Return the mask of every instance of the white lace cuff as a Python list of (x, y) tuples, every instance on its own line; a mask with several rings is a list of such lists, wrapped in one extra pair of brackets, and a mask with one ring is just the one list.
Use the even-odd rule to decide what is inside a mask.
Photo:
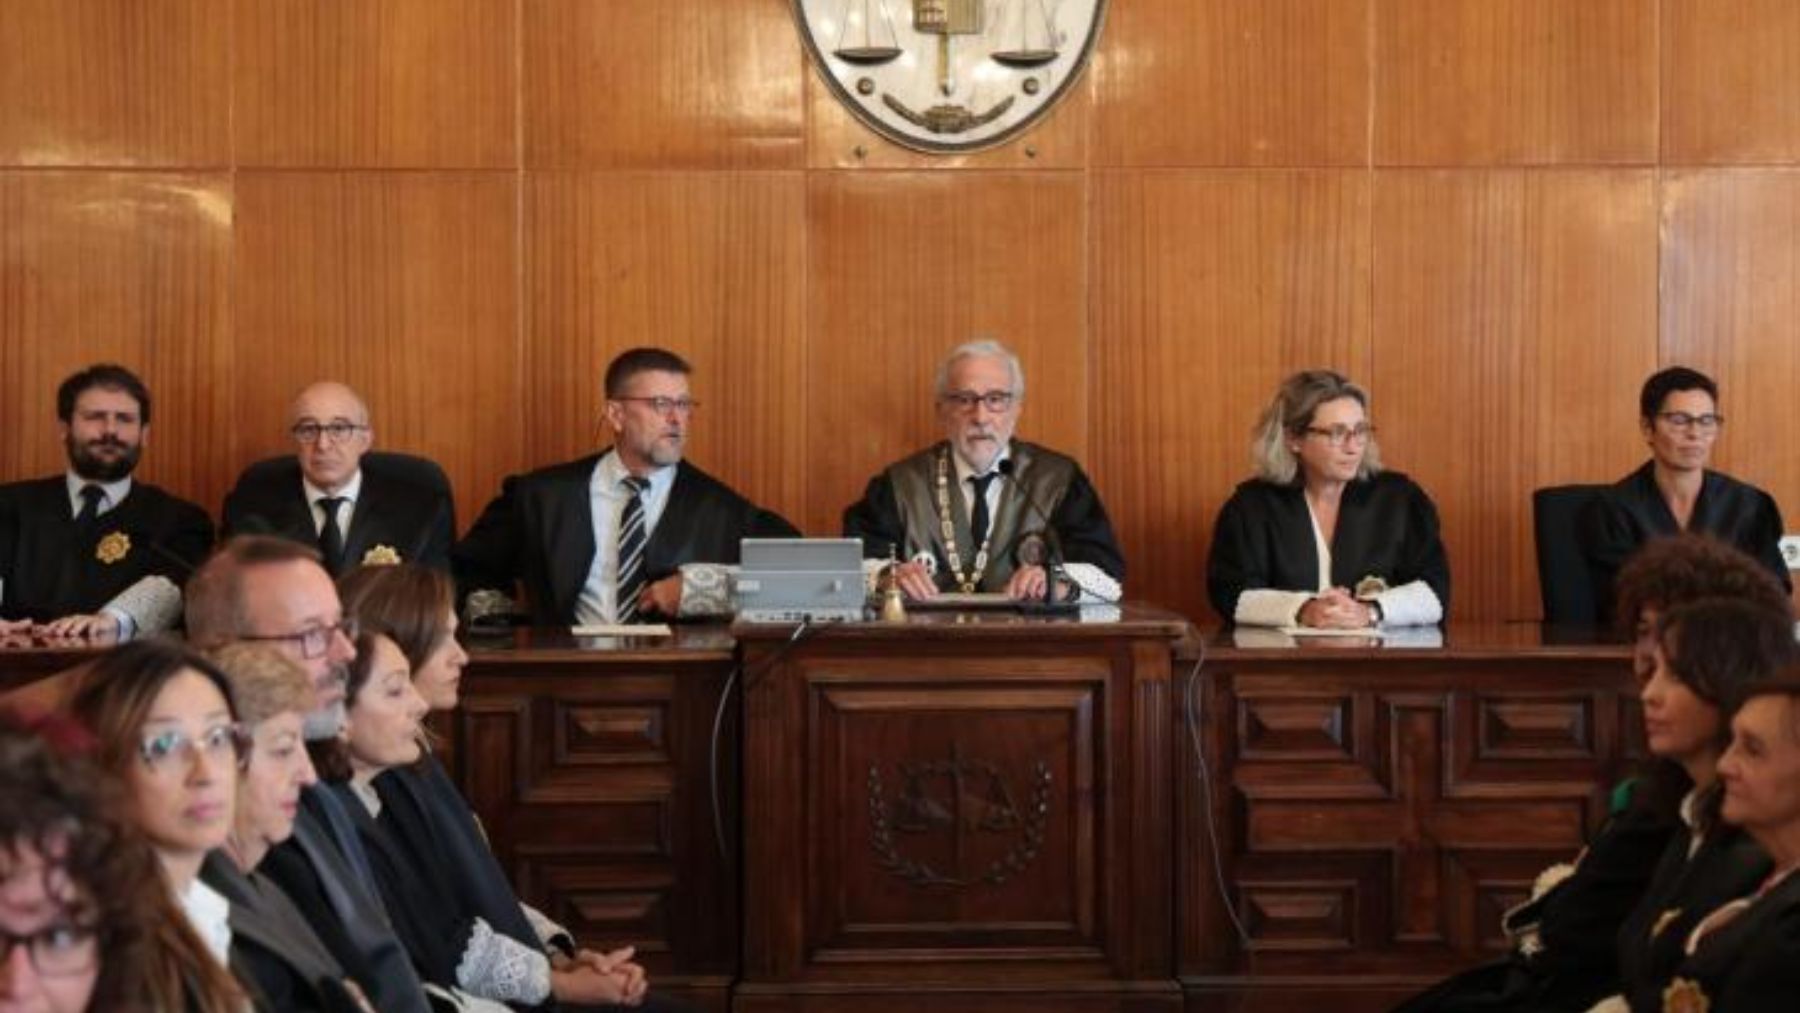
[(1070, 562), (1063, 565), (1063, 575), (1077, 586), (1078, 592), (1075, 600), (1079, 602), (1118, 602), (1122, 595), (1122, 585), (1096, 564), (1080, 562)]
[(1382, 614), (1382, 626), (1407, 626), (1436, 624), (1443, 619), (1443, 608), (1431, 587), (1423, 581), (1415, 581), (1383, 592), (1376, 599)]
[(468, 944), (456, 969), (457, 985), (475, 995), (503, 1002), (536, 1006), (549, 998), (551, 989), (550, 965), (546, 955), (494, 930), (484, 919), (477, 918)]
[(169, 630), (182, 615), (182, 593), (174, 583), (164, 576), (152, 575), (140, 579), (104, 605), (103, 610), (128, 616), (138, 635), (147, 636)]
[(737, 571), (735, 566), (713, 563), (688, 563), (678, 567), (682, 583), (677, 615), (681, 617), (728, 617), (733, 611), (732, 591)]
[(1307, 592), (1287, 591), (1264, 588), (1244, 590), (1239, 596), (1232, 619), (1238, 625), (1277, 627), (1287, 627), (1295, 625), (1302, 607), (1316, 595)]

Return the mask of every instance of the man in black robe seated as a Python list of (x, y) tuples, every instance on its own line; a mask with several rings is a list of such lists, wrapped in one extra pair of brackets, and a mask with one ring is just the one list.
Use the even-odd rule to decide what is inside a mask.
[(975, 341), (954, 349), (940, 367), (935, 384), (937, 411), (946, 439), (886, 468), (870, 480), (862, 500), (847, 508), (844, 517), (845, 534), (863, 539), (864, 555), (877, 562), (896, 556), (895, 579), (908, 598), (924, 601), (942, 592), (994, 592), (1025, 601), (1045, 599), (1049, 577), (1038, 553), (1059, 550), (1065, 565), (1057, 587), (1048, 596), (1061, 600), (1118, 600), (1125, 563), (1100, 498), (1074, 459), (1013, 437), (1024, 401), (1025, 381), (1018, 357), (996, 341)]
[(1640, 393), (1640, 427), (1652, 459), (1604, 491), (1584, 511), (1577, 523), (1601, 609), (1611, 605), (1613, 579), (1626, 559), (1651, 538), (1685, 531), (1709, 534), (1757, 559), (1791, 591), (1792, 583), (1779, 548), (1783, 527), (1777, 503), (1767, 492), (1705, 467), (1725, 419), (1718, 411), (1718, 389), (1712, 378), (1686, 367), (1669, 367), (1649, 377)]
[(295, 457), (272, 466), (269, 462), (252, 466), (240, 478), (224, 504), (222, 523), (225, 534), (274, 534), (318, 548), (326, 568), (334, 576), (363, 563), (413, 562), (447, 571), (454, 534), (453, 505), (447, 486), (385, 468), (364, 467), (364, 456), (374, 443), (368, 406), (350, 387), (333, 381), (311, 384), (297, 397), (290, 414), (290, 432), (298, 447)]
[(454, 569), (463, 592), (479, 594), (468, 611), (472, 618), (509, 605), (494, 597), (522, 584), (529, 598), (531, 620), (538, 625), (632, 623), (653, 615), (667, 618), (723, 615), (730, 611), (729, 565), (738, 562), (740, 540), (747, 537), (795, 537), (799, 532), (778, 514), (760, 508), (682, 458), (696, 403), (690, 394), (690, 365), (676, 354), (659, 348), (634, 348), (618, 355), (606, 369), (604, 417), (614, 445), (604, 452), (509, 478), (453, 552)]
[(101, 363), (64, 380), (57, 394), (58, 427), (70, 465), (65, 474), (0, 486), (0, 633), (32, 633), (55, 637), (127, 637), (164, 631), (181, 618), (180, 586), (211, 546), (213, 523), (201, 508), (132, 477), (148, 436), (152, 401), (142, 380), (121, 366)]

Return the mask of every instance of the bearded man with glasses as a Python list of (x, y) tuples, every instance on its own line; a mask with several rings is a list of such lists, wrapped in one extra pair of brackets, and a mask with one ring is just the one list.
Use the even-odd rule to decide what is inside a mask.
[[(927, 601), (944, 592), (1003, 594), (1015, 600), (1114, 601), (1119, 598), (1126, 564), (1099, 496), (1077, 462), (1043, 446), (1013, 439), (1025, 397), (1025, 379), (1018, 357), (997, 341), (979, 340), (957, 347), (940, 364), (935, 383), (937, 414), (946, 439), (883, 469), (869, 481), (863, 498), (844, 512), (844, 534), (862, 539), (871, 574), (892, 556), (898, 560), (892, 575), (909, 600)], [(1058, 555), (1064, 564), (1053, 588), (1047, 567)]]
[(1606, 608), (1613, 599), (1613, 580), (1621, 567), (1648, 539), (1685, 532), (1708, 534), (1760, 561), (1791, 592), (1792, 584), (1779, 544), (1784, 529), (1779, 509), (1770, 493), (1706, 467), (1726, 420), (1719, 411), (1718, 386), (1709, 376), (1687, 367), (1669, 367), (1652, 375), (1641, 388), (1639, 427), (1652, 458), (1629, 475), (1601, 491), (1578, 518), (1578, 528), (1599, 603)]
[(356, 392), (342, 383), (329, 381), (312, 384), (297, 396), (289, 414), (289, 433), (296, 445), (295, 456), (256, 463), (242, 474), (224, 504), (222, 522), (225, 534), (276, 534), (317, 548), (327, 571), (335, 577), (364, 562), (411, 562), (447, 571), (454, 533), (454, 507), (447, 481), (434, 464), (402, 455), (368, 455), (375, 441), (369, 408)]

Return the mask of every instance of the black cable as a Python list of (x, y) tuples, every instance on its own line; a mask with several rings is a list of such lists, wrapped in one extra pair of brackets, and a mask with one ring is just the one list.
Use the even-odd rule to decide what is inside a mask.
[[(730, 858), (723, 820), (720, 777), (718, 767), (723, 724), (728, 704), (734, 687), (743, 671), (742, 663), (733, 666), (720, 695), (713, 722), (709, 756), (711, 798), (716, 842), (721, 860), (729, 862)], [(759, 677), (766, 672), (802, 639), (806, 631), (820, 629), (806, 617), (798, 623), (787, 641), (760, 665), (756, 674)], [(744, 681), (746, 692), (751, 686), (751, 681), (747, 676)]]
[(1202, 811), (1208, 835), (1213, 872), (1220, 901), (1236, 931), (1241, 945), (1247, 948), (1250, 944), (1250, 937), (1233, 903), (1226, 883), (1214, 810), (1210, 770), (1204, 754), (1201, 733), (1203, 709), (1198, 687), (1200, 674), (1206, 658), (1206, 646), (1203, 640), (1199, 644), (1200, 654), (1189, 673), (1184, 691), (1185, 712), (1191, 744), (1195, 755), (1197, 776), (1202, 790)]

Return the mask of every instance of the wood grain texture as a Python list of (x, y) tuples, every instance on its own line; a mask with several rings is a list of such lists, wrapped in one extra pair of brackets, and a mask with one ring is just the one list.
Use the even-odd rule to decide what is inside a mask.
[(1792, 163), (1800, 159), (1800, 5), (1782, 0), (1663, 0), (1662, 147), (1664, 161), (1676, 164)]
[(1368, 159), (1370, 76), (1368, 48), (1372, 0), (1127, 0), (1111, 4), (1107, 31), (1097, 56), (1096, 163), (1111, 166), (1313, 166), (1362, 164)]
[(1657, 158), (1657, 7), (1652, 0), (1376, 0), (1374, 158), (1382, 165), (1652, 164)]
[(797, 168), (802, 161), (802, 49), (787, 3), (776, 0), (687, 0), (677, 3), (620, 3), (615, 0), (525, 0), (523, 105), (526, 164), (533, 167)]
[(1297, 369), (1327, 365), (1366, 379), (1370, 364), (1370, 193), (1367, 175), (1357, 171), (1102, 173), (1095, 188), (1092, 251), (1095, 334), (1090, 382), (1093, 411), (1093, 473), (1124, 539), (1131, 596), (1162, 602), (1193, 616), (1205, 615), (1204, 558), (1217, 512), (1238, 482), (1250, 476), (1249, 432), (1280, 380)]
[(516, 165), (517, 0), (368, 0), (320, 3), (309, 0), (235, 0), (233, 87), (238, 161), (250, 166), (487, 168)]
[(39, 171), (0, 173), (0, 391), (0, 482), (60, 472), (68, 463), (57, 429), (55, 390), (65, 377), (94, 362), (115, 361), (138, 373), (151, 392), (153, 418), (138, 476), (205, 505), (218, 502), (230, 464), (230, 407), (227, 386), (217, 378), (233, 374), (229, 280), (234, 192), (224, 175)]
[(1461, 617), (1536, 619), (1539, 609), (1529, 495), (1537, 487), (1573, 481), (1609, 481), (1640, 462), (1643, 450), (1636, 431), (1635, 392), (1656, 363), (1657, 253), (1654, 176), (1636, 170), (1492, 171), (1392, 171), (1377, 174), (1375, 199), (1374, 365), (1370, 387), (1386, 465), (1413, 475), (1437, 503), (1452, 564), (1452, 614)]
[(0, 6), (0, 166), (218, 167), (229, 163), (229, 0), (10, 0)]
[(653, 343), (676, 350), (696, 368), (691, 384), (702, 405), (693, 422), (688, 454), (697, 465), (799, 523), (806, 494), (809, 393), (804, 382), (803, 184), (798, 173), (545, 173), (532, 174), (527, 195), (527, 315), (525, 339), (527, 464), (534, 467), (591, 453), (604, 443), (599, 427), (604, 369), (614, 355), (631, 347)]
[(1794, 321), (1800, 318), (1800, 253), (1793, 240), (1800, 223), (1800, 172), (1784, 170), (1735, 170), (1673, 173), (1663, 183), (1663, 221), (1661, 365), (1690, 364), (1719, 381), (1722, 410), (1729, 418), (1715, 451), (1712, 464), (1771, 492), (1783, 508), (1790, 532), (1800, 511), (1800, 460), (1792, 451), (1791, 436), (1800, 432), (1800, 405), (1793, 393), (1800, 380), (1800, 349), (1794, 336)]
[(981, 337), (1000, 339), (1021, 356), (1028, 390), (1018, 435), (1084, 460), (1088, 436), (1085, 373), (1088, 352), (1082, 240), (1086, 218), (1083, 179), (1077, 173), (814, 173), (807, 195), (808, 357), (805, 365), (814, 440), (804, 529), (819, 534), (839, 532), (843, 508), (861, 497), (867, 480), (882, 466), (940, 439), (931, 387), (935, 367), (953, 346)]
[(339, 379), (356, 388), (370, 406), (377, 447), (429, 456), (443, 465), (454, 483), (458, 516), (464, 525), (498, 489), (501, 477), (519, 466), (523, 429), (515, 336), (517, 255), (513, 225), (516, 187), (511, 175), (474, 173), (280, 173), (240, 173), (234, 290), (236, 303), (233, 459), (239, 465), (294, 449), (286, 433), (290, 402), (302, 387), (321, 379)]

